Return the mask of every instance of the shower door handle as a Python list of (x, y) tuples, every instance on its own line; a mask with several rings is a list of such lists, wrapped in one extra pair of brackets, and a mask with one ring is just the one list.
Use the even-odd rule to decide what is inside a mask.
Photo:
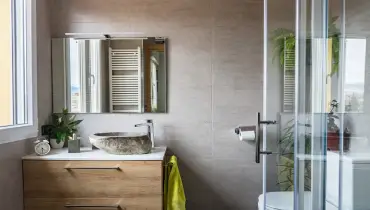
[(277, 121), (261, 121), (261, 116), (259, 111), (257, 114), (257, 123), (256, 134), (255, 157), (255, 161), (256, 163), (260, 163), (260, 158), (261, 154), (263, 154), (270, 155), (274, 153), (270, 151), (261, 151), (260, 145), (261, 139), (261, 133), (260, 135), (261, 129), (261, 125), (265, 124), (268, 125), (272, 125), (277, 124)]

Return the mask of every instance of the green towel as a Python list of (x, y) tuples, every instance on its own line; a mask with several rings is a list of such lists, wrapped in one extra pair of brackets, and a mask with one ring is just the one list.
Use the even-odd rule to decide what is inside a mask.
[(164, 194), (164, 209), (167, 210), (186, 210), (185, 206), (186, 200), (183, 186), (182, 181), (178, 167), (177, 160), (176, 156), (172, 156), (165, 169), (165, 173)]

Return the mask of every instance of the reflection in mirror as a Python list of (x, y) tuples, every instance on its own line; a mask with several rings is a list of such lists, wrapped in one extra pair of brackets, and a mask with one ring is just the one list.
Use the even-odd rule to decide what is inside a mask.
[(164, 45), (161, 43), (157, 43), (152, 40), (145, 40), (144, 43), (144, 60), (145, 58), (144, 65), (144, 80), (146, 89), (145, 92), (146, 92), (144, 102), (145, 100), (145, 112), (165, 112), (166, 106), (165, 102), (166, 94), (165, 96), (166, 90), (166, 82), (158, 82), (166, 80), (165, 62), (165, 56)]
[(151, 37), (149, 38), (113, 39), (106, 40), (96, 39), (81, 39), (67, 38), (53, 39), (52, 43), (53, 75), (53, 111), (57, 112), (66, 106), (72, 113), (137, 113), (150, 112), (165, 113), (167, 110), (167, 79), (166, 40), (162, 38), (157, 38)]
[(351, 38), (346, 40), (345, 78), (344, 87), (345, 111), (348, 112), (355, 112), (353, 113), (363, 112), (364, 108), (364, 99), (365, 77), (366, 53), (366, 39), (359, 39)]
[[(335, 73), (327, 76), (327, 85), (326, 89), (327, 99), (327, 110), (330, 111), (330, 105), (332, 100), (337, 100), (343, 98), (338, 95), (343, 93), (344, 98), (345, 112), (348, 113), (364, 113), (364, 107), (365, 81), (366, 76), (365, 72), (366, 68), (367, 44), (367, 38), (346, 38), (346, 43), (344, 59), (344, 81), (343, 90), (338, 92), (339, 84), (339, 74)], [(284, 62), (282, 75), (283, 79), (283, 91), (282, 95), (283, 99), (283, 112), (290, 113), (294, 112), (295, 93), (294, 90), (295, 79), (294, 68), (294, 61), (293, 63), (284, 56)], [(310, 93), (312, 81), (311, 69), (312, 67), (309, 62), (306, 67), (308, 71), (306, 71), (306, 88), (305, 86), (307, 100), (305, 107), (308, 112), (311, 108), (311, 93)], [(285, 50), (284, 55), (287, 55), (292, 52)], [(333, 65), (329, 68), (329, 73), (333, 69)], [(333, 63), (336, 61), (328, 60), (329, 63)], [(329, 46), (333, 43), (329, 40)]]

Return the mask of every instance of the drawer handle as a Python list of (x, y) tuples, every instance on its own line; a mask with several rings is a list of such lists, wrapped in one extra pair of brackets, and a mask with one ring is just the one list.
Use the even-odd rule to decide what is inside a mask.
[(120, 209), (120, 205), (75, 205), (67, 204), (63, 207), (68, 208), (99, 208)]
[(120, 167), (66, 167), (63, 169), (70, 170), (120, 170)]

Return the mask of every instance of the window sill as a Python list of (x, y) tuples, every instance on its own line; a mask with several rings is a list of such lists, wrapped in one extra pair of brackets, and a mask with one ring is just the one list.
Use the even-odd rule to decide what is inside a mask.
[(3, 127), (0, 127), (0, 144), (3, 144), (12, 142), (19, 141), (32, 138), (37, 137), (38, 133), (38, 131), (37, 126), (29, 124), (25, 124), (23, 125), (19, 125)]

